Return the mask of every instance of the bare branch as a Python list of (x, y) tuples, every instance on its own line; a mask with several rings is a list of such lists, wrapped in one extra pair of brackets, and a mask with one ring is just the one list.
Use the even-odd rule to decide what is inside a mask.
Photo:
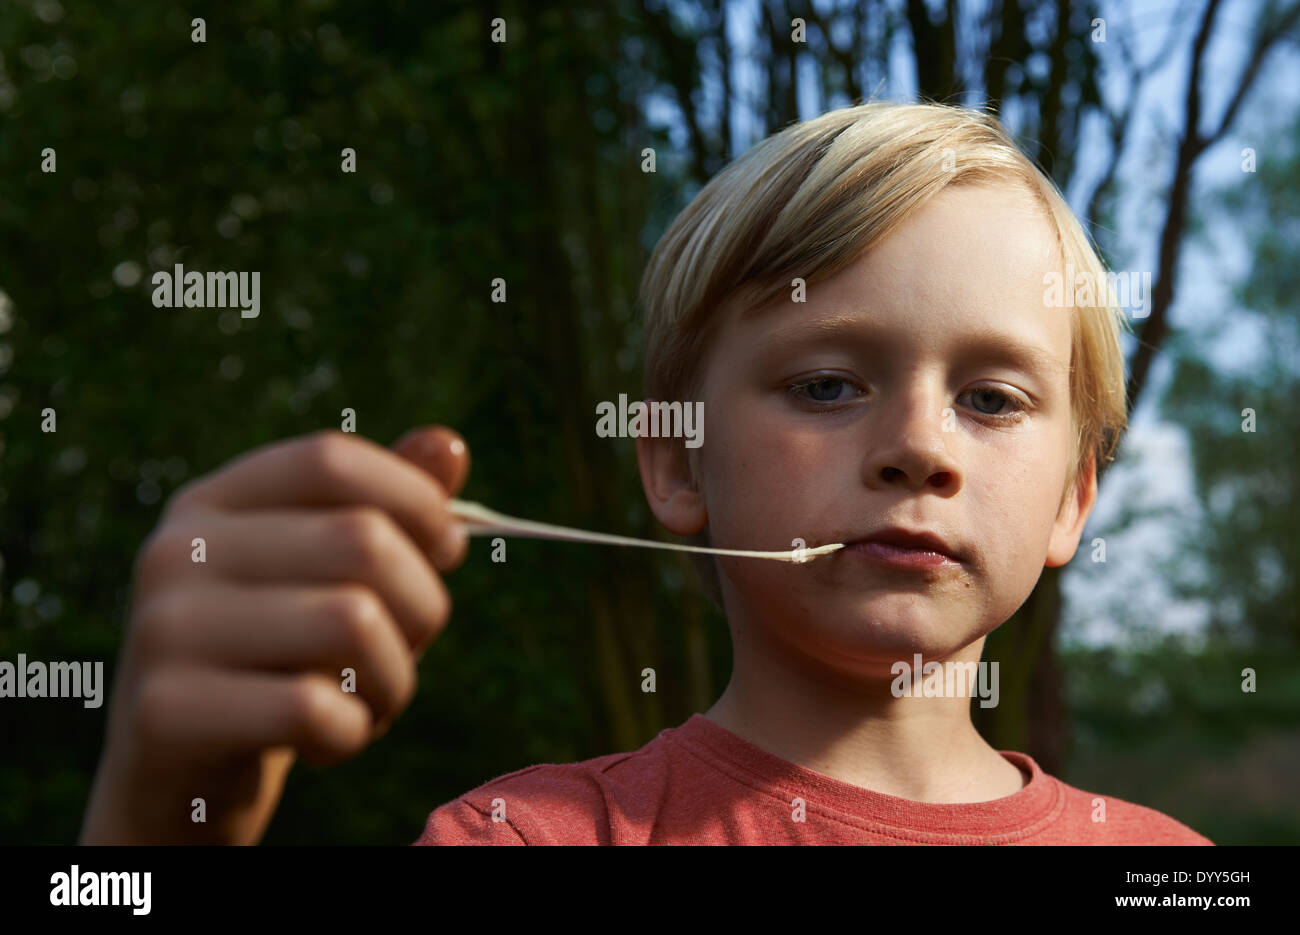
[(854, 14), (854, 30), (853, 39), (847, 49), (840, 50), (831, 39), (831, 31), (825, 20), (810, 3), (807, 10), (803, 12), (804, 17), (816, 26), (824, 39), (830, 55), (840, 66), (844, 72), (846, 84), (852, 103), (859, 103), (861, 99), (861, 91), (855, 72), (856, 67), (855, 54), (858, 43), (858, 16)]
[(1251, 55), (1222, 121), (1214, 132), (1204, 136), (1200, 134), (1201, 108), (1200, 84), (1205, 52), (1220, 0), (1209, 0), (1196, 35), (1189, 70), (1185, 106), (1184, 129), (1169, 195), (1159, 250), (1159, 266), (1153, 292), (1151, 313), (1143, 327), (1130, 371), (1128, 386), (1128, 406), (1131, 413), (1148, 381), (1152, 362), (1169, 331), (1168, 312), (1173, 300), (1177, 263), (1184, 234), (1194, 164), (1202, 152), (1226, 132), (1257, 76), (1268, 53), (1300, 20), (1300, 4), (1292, 6), (1268, 26), (1261, 27), (1255, 38)]
[(1243, 100), (1253, 84), (1264, 61), (1273, 46), (1285, 38), (1287, 33), (1300, 21), (1300, 4), (1296, 4), (1280, 16), (1277, 22), (1268, 27), (1262, 28), (1258, 34), (1249, 60), (1236, 91), (1227, 108), (1218, 128), (1205, 139), (1205, 146), (1211, 145), (1222, 137), (1231, 124)]
[(692, 175), (702, 183), (708, 178), (710, 164), (692, 95), (698, 81), (697, 53), (694, 41), (677, 36), (672, 25), (672, 15), (669, 8), (653, 9), (647, 0), (640, 0), (641, 9), (648, 32), (656, 42), (666, 61), (669, 82), (686, 125), (692, 160)]

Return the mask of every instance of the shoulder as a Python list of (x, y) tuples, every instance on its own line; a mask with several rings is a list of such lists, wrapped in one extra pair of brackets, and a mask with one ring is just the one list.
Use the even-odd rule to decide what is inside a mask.
[(1048, 777), (1058, 784), (1063, 794), (1062, 825), (1071, 839), (1063, 843), (1123, 845), (1213, 845), (1212, 841), (1176, 819), (1159, 811), (1112, 796), (1084, 791), (1053, 777)]
[(638, 801), (656, 786), (654, 776), (662, 771), (662, 756), (658, 737), (637, 751), (611, 754), (569, 764), (542, 763), (499, 776), (435, 809), (416, 844), (512, 844), (591, 845), (611, 843), (617, 832), (616, 825), (638, 811)]

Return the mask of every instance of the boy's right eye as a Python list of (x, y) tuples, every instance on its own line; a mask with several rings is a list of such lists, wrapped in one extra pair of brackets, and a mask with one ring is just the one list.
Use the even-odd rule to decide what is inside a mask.
[(842, 395), (844, 387), (856, 391), (856, 386), (848, 379), (831, 375), (819, 375), (812, 379), (790, 385), (788, 389), (797, 397), (817, 403), (826, 403), (843, 402), (861, 393), (857, 392), (849, 396)]

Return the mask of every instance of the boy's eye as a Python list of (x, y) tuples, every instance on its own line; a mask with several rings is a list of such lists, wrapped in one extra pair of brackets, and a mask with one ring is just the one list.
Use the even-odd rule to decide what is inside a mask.
[[(1009, 417), (1022, 408), (1016, 399), (1010, 395), (994, 388), (985, 387), (970, 391), (971, 402), (973, 407), (982, 414)], [(1009, 404), (1012, 408), (1010, 412), (1001, 412), (1003, 406)]]
[(790, 391), (811, 401), (824, 403), (841, 401), (850, 397), (842, 396), (844, 388), (853, 389), (852, 385), (847, 379), (830, 376), (820, 376), (811, 380), (789, 386)]

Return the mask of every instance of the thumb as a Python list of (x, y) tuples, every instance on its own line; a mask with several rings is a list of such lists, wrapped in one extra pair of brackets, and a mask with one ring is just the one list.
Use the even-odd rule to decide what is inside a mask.
[(463, 438), (454, 430), (444, 426), (422, 426), (409, 431), (391, 446), (391, 450), (410, 461), (430, 474), (439, 482), (451, 497), (457, 496), (465, 484), (470, 466), (470, 459), (468, 447)]

